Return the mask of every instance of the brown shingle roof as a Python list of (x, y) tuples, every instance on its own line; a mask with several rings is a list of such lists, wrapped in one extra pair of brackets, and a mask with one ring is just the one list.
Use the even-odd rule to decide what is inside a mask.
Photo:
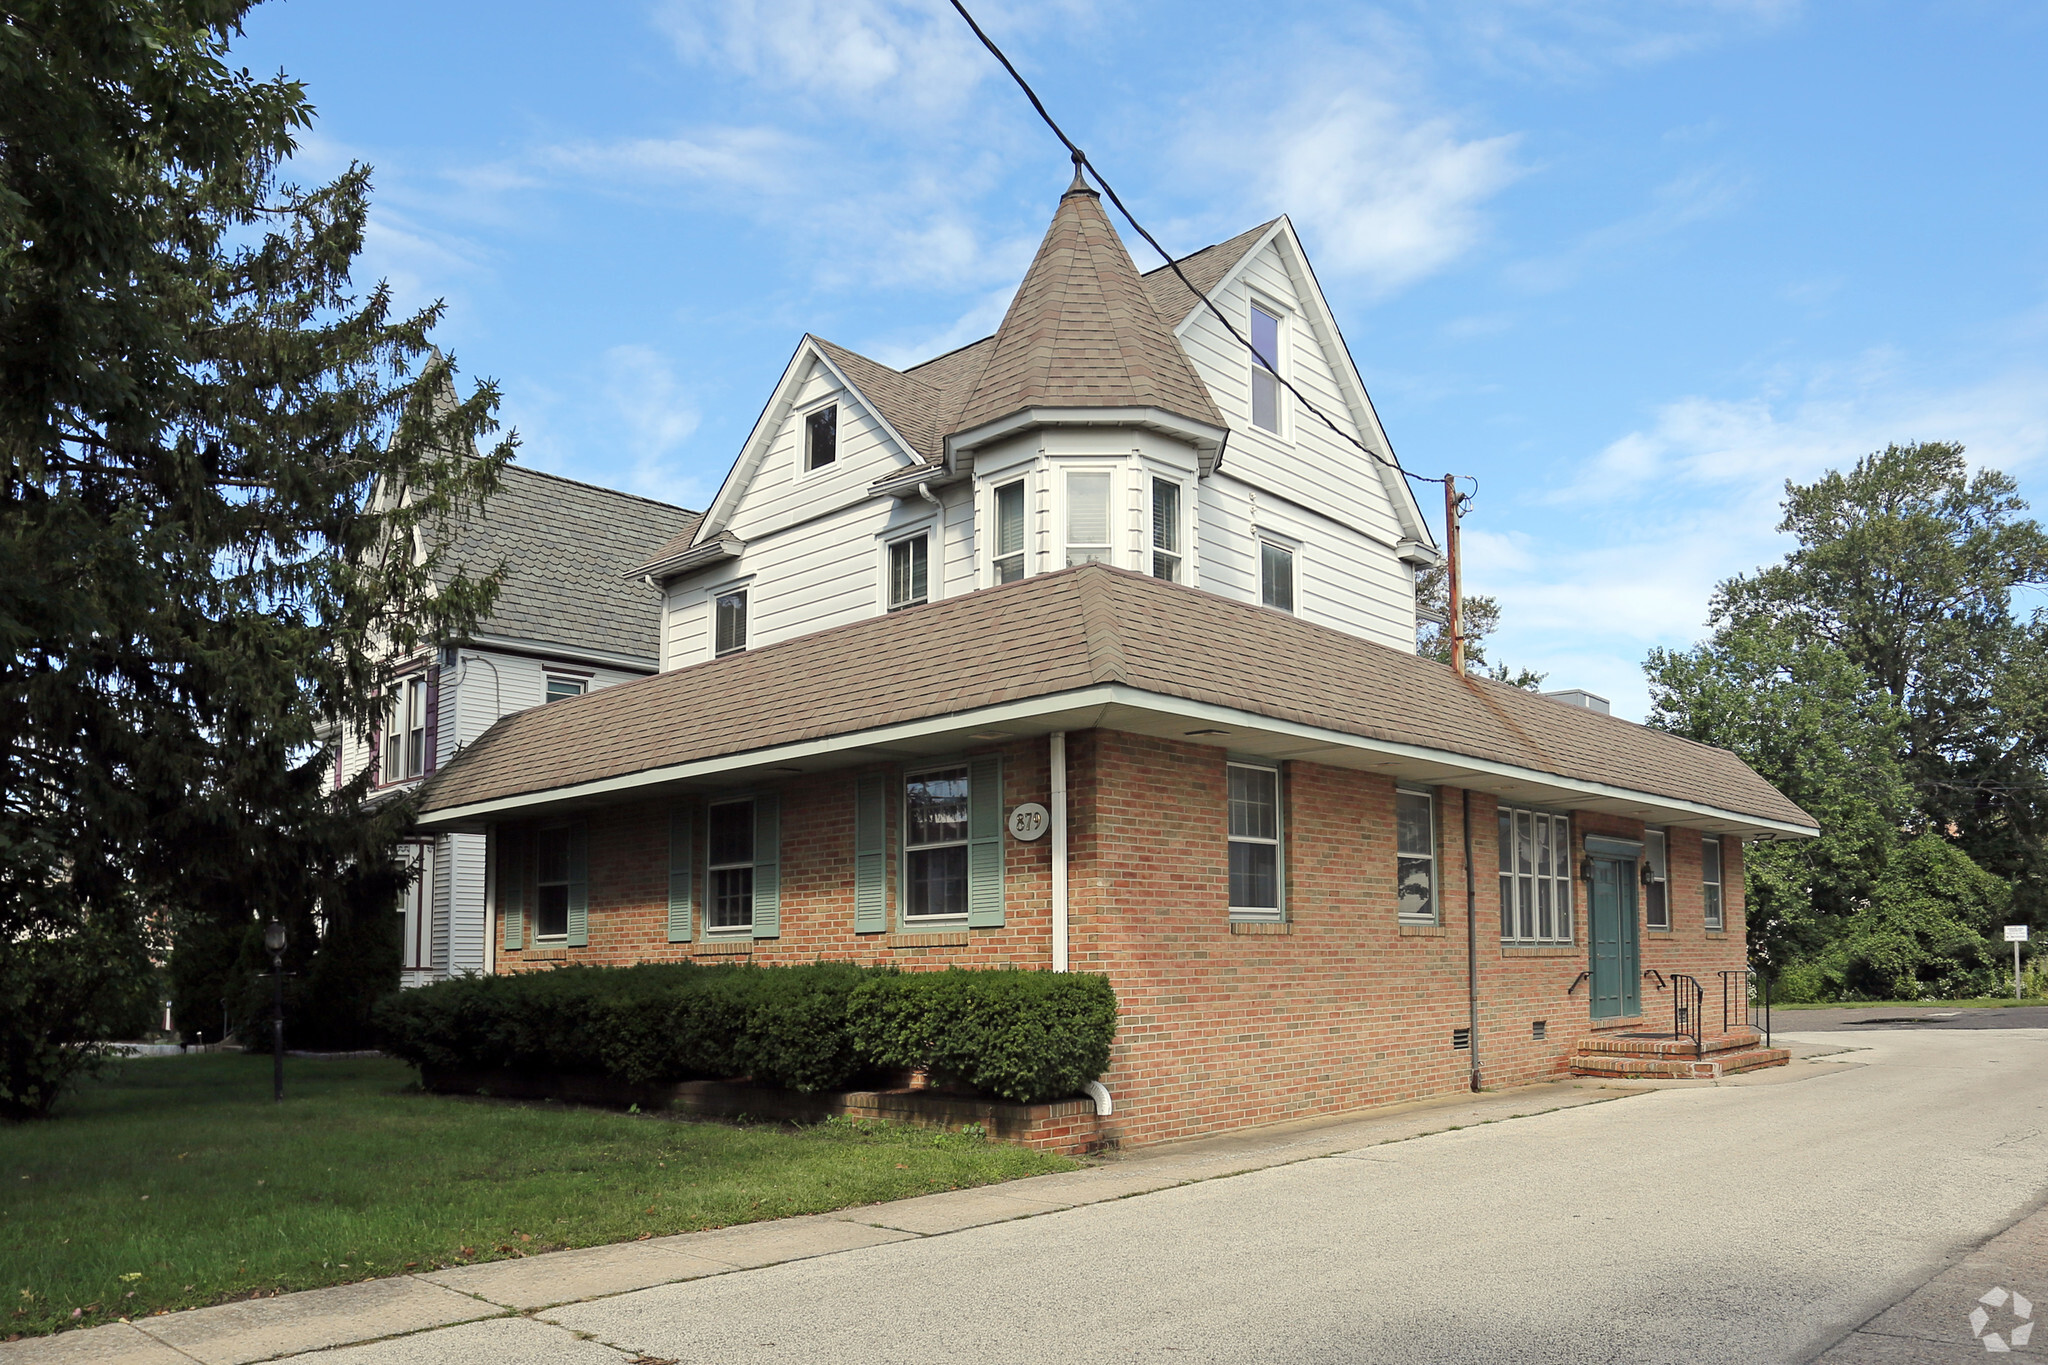
[(1810, 828), (1814, 822), (1731, 753), (1482, 679), (1459, 679), (1441, 664), (1280, 613), (1122, 570), (1092, 564), (951, 598), (591, 693), (505, 718), (434, 776), (425, 790), (423, 814), (789, 744), (827, 738), (1109, 684), (1351, 734), (1712, 807), (1729, 812)]
[(1226, 424), (1168, 323), (1162, 320), (1095, 192), (1077, 183), (1062, 198), (1040, 248), (996, 334), (985, 369), (953, 429), (969, 429), (1034, 405), (1065, 407), (1154, 407), (1220, 428)]
[[(1201, 295), (1210, 295), (1245, 254), (1279, 219), (1276, 218), (1229, 239), (1198, 251), (1180, 260), (1181, 272)], [(1143, 275), (1142, 280), (1157, 311), (1170, 327), (1177, 327), (1198, 304), (1200, 296), (1185, 286), (1169, 267), (1163, 265)]]

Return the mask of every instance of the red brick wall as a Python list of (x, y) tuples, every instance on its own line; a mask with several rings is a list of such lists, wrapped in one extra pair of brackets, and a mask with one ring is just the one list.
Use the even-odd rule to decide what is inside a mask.
[[(1452, 1031), (1468, 1024), (1462, 792), (1439, 789), (1438, 927), (1399, 926), (1394, 883), (1394, 783), (1385, 777), (1305, 763), (1284, 765), (1286, 924), (1233, 927), (1228, 916), (1224, 753), (1216, 748), (1093, 730), (1069, 735), (1071, 968), (1108, 973), (1122, 1001), (1122, 1025), (1106, 1084), (1117, 1100), (1109, 1135), (1136, 1144), (1466, 1089), (1472, 1054), (1452, 1047)], [(890, 934), (853, 933), (852, 864), (854, 769), (782, 786), (782, 937), (745, 943), (742, 955), (762, 964), (837, 959), (926, 967), (1050, 964), (1050, 837), (1026, 845), (1006, 837), (1006, 925), (933, 937), (895, 933), (893, 851)], [(1590, 1029), (1586, 988), (1565, 994), (1586, 964), (1584, 883), (1575, 884), (1576, 944), (1533, 948), (1500, 943), (1495, 799), (1472, 793), (1480, 1064), (1489, 1088), (1563, 1075), (1577, 1039)], [(498, 970), (523, 970), (565, 959), (618, 964), (708, 956), (706, 947), (666, 942), (667, 805), (644, 802), (590, 813), (590, 946), (498, 951)], [(1643, 967), (1692, 973), (1707, 988), (1709, 1027), (1719, 1022), (1719, 970), (1743, 965), (1740, 845), (1724, 840), (1726, 930), (1702, 931), (1698, 833), (1674, 828), (1670, 843), (1671, 932), (1640, 935)], [(1050, 799), (1045, 741), (1005, 745), (1005, 806)], [(1642, 825), (1595, 813), (1575, 813), (1573, 830), (1640, 837)], [(1632, 1027), (1668, 1019), (1668, 1000), (1646, 982), (1643, 1020), (1614, 1021)], [(900, 803), (889, 802), (892, 850)], [(1533, 1021), (1548, 1023), (1545, 1041), (1531, 1038)]]

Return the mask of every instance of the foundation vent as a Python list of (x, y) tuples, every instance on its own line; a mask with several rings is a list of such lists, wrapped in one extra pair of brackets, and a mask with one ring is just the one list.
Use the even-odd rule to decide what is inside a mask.
[(1468, 1050), (1471, 1043), (1471, 1030), (1467, 1028), (1458, 1028), (1453, 1030), (1452, 1039), (1452, 1045), (1455, 1050)]
[(1545, 1040), (1547, 1033), (1547, 1020), (1532, 1021), (1532, 1039), (1539, 1041)]

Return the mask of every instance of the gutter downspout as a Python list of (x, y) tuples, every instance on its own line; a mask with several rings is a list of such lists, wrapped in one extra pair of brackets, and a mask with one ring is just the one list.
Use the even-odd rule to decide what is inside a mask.
[(1052, 946), (1052, 970), (1059, 973), (1069, 970), (1068, 875), (1068, 833), (1066, 735), (1063, 731), (1051, 732), (1049, 745), (1051, 810)]
[(1468, 1033), (1470, 1064), (1470, 1089), (1477, 1094), (1482, 1088), (1479, 1046), (1479, 1021), (1476, 958), (1476, 882), (1473, 861), (1470, 789), (1461, 789), (1463, 801), (1463, 846), (1467, 900)]

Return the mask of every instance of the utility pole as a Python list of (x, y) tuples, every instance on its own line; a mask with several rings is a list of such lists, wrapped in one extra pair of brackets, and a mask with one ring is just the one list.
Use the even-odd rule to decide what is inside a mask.
[(1462, 627), (1462, 586), (1459, 541), (1460, 505), (1453, 474), (1444, 476), (1446, 520), (1446, 543), (1448, 590), (1448, 629), (1451, 647), (1451, 665), (1456, 675), (1462, 678), (1465, 673), (1465, 639)]

